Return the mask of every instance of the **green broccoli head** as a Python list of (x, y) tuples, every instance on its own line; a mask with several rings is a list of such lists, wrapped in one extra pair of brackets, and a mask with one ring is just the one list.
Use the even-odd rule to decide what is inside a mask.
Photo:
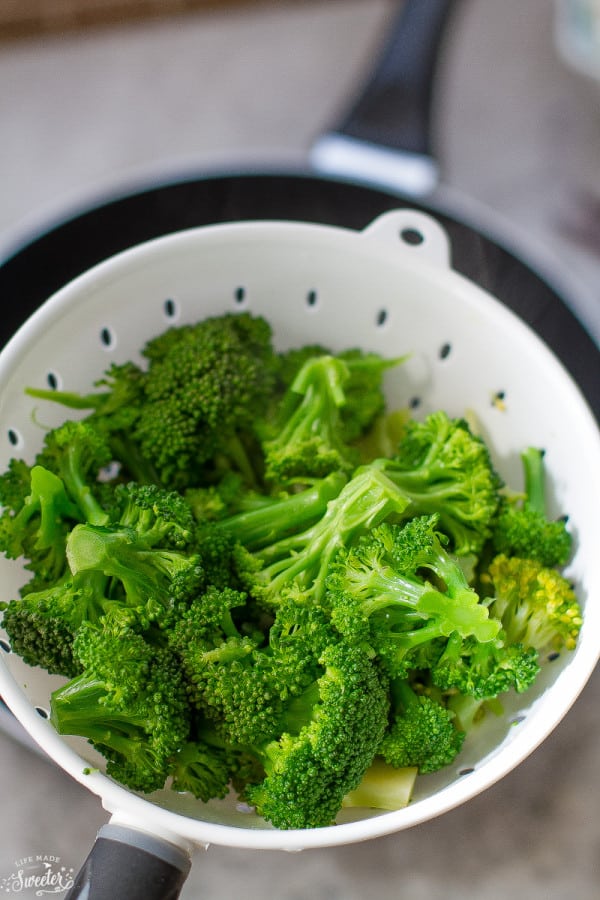
[(501, 554), (494, 559), (488, 568), (493, 588), (493, 597), (490, 607), (490, 614), (500, 621), (510, 643), (520, 643), (527, 647), (534, 648), (540, 653), (575, 649), (583, 620), (582, 611), (572, 586), (562, 574), (533, 560), (511, 557)]
[[(66, 542), (68, 534), (74, 523), (81, 521), (80, 509), (67, 494), (63, 481), (51, 471), (37, 464), (30, 468), (18, 465), (21, 497), (18, 490), (8, 491), (6, 499), (15, 505), (6, 506), (0, 518), (0, 548), (8, 558), (17, 559), (24, 557), (27, 561), (26, 568), (34, 573), (34, 580), (23, 592), (40, 589), (53, 584), (61, 578), (66, 568)], [(13, 466), (8, 472), (15, 476), (17, 468)]]
[(465, 734), (455, 727), (453, 713), (441, 703), (424, 693), (417, 693), (406, 679), (394, 683), (392, 690), (395, 700), (391, 723), (383, 738), (379, 748), (379, 753), (387, 763), (398, 768), (416, 766), (421, 774), (434, 772), (452, 763), (462, 748)]
[(78, 735), (87, 739), (107, 760), (107, 774), (132, 789), (148, 793), (163, 787), (172, 770), (172, 761), (189, 736), (190, 718), (185, 686), (177, 661), (169, 651), (146, 642), (142, 636), (132, 631), (114, 633), (109, 629), (88, 624), (81, 627), (74, 640), (74, 654), (83, 672), (51, 694), (51, 722), (59, 733)]
[(264, 766), (266, 775), (262, 781), (247, 788), (245, 794), (260, 814), (279, 829), (320, 827), (333, 824), (346, 794), (356, 788), (371, 763), (385, 731), (389, 709), (389, 700), (386, 682), (368, 654), (356, 647), (340, 643), (330, 645), (321, 656), (324, 673), (316, 684), (317, 690), (309, 690), (306, 695), (305, 724), (299, 727), (299, 710), (294, 711), (295, 732), (286, 731), (276, 740), (254, 750)]
[(491, 618), (479, 595), (469, 586), (459, 562), (447, 552), (437, 532), (437, 517), (424, 516), (400, 525), (384, 522), (338, 553), (327, 582), (327, 603), (331, 610), (332, 622), (347, 637), (369, 643), (392, 676), (400, 677), (422, 657), (423, 647), (436, 646), (456, 631), (463, 637), (473, 636), (480, 641), (494, 640), (501, 625)]
[(480, 642), (471, 637), (464, 639), (456, 633), (450, 636), (440, 656), (432, 665), (432, 679), (434, 684), (443, 691), (457, 690), (461, 693), (482, 700), (498, 697), (501, 694), (513, 689), (518, 693), (523, 693), (533, 684), (540, 670), (537, 651), (532, 647), (526, 647), (522, 644), (511, 644), (502, 639), (502, 632), (496, 640), (485, 642)]
[(495, 553), (532, 559), (547, 567), (561, 567), (568, 561), (572, 548), (572, 537), (567, 527), (567, 518), (549, 520), (547, 516), (544, 453), (540, 448), (528, 447), (521, 454), (525, 485), (524, 496), (511, 496), (502, 498), (494, 521), (491, 542)]
[(178, 492), (168, 491), (157, 486), (130, 482), (117, 485), (114, 491), (114, 517), (122, 527), (134, 530), (140, 539), (150, 547), (160, 546), (173, 549), (183, 549), (191, 543), (194, 537), (196, 525), (190, 506)]
[(253, 449), (256, 421), (266, 409), (274, 383), (274, 352), (271, 345), (271, 330), (264, 319), (243, 313), (222, 315), (172, 329), (149, 342), (143, 351), (150, 364), (144, 386), (145, 394), (134, 433), (143, 454), (157, 469), (161, 484), (172, 489), (186, 488), (205, 483), (208, 471), (225, 467), (242, 473), (251, 484), (258, 479)]
[(186, 743), (178, 749), (174, 756), (171, 768), (171, 789), (177, 792), (191, 794), (205, 803), (214, 798), (223, 798), (227, 795), (234, 768), (231, 757), (227, 750), (209, 745), (203, 741), (194, 740)]
[(449, 537), (451, 550), (458, 555), (479, 554), (491, 533), (492, 523), (499, 501), (499, 492), (502, 482), (492, 463), (488, 447), (483, 440), (473, 434), (465, 419), (451, 419), (443, 411), (430, 414), (424, 421), (409, 420), (394, 459), (380, 461), (388, 476), (405, 495), (408, 501), (407, 516), (435, 514), (439, 516), (439, 528)]

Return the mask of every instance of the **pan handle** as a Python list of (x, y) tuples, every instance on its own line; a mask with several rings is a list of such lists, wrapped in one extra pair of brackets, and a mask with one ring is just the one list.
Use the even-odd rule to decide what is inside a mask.
[(189, 856), (182, 848), (153, 835), (122, 825), (110, 822), (99, 829), (95, 843), (66, 896), (66, 900), (146, 900), (176, 900), (189, 873), (191, 862)]
[(437, 166), (432, 155), (431, 116), (435, 71), (450, 18), (460, 0), (404, 0), (388, 32), (387, 42), (362, 92), (338, 125), (318, 139), (311, 151), (311, 164), (324, 174), (345, 176), (398, 189), (413, 196), (431, 192), (438, 182)]

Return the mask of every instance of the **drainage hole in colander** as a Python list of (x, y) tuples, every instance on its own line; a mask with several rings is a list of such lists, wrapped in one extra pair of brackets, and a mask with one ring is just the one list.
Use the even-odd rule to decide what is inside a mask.
[(475, 771), (475, 767), (468, 767), (461, 769), (458, 773), (459, 777), (463, 777), (467, 775), (471, 774)]
[(447, 359), (450, 355), (452, 350), (452, 345), (448, 342), (443, 343), (440, 348), (438, 354), (440, 359), (443, 360)]
[(0, 649), (6, 653), (11, 653), (11, 647), (9, 643), (6, 639), (0, 639)]
[(61, 384), (61, 380), (57, 373), (49, 371), (46, 376), (46, 382), (48, 386), (51, 390), (58, 390)]
[(246, 297), (246, 289), (242, 286), (238, 286), (234, 292), (234, 299), (237, 304), (241, 304), (245, 301)]
[(316, 306), (318, 299), (318, 294), (316, 290), (309, 290), (306, 296), (306, 302), (308, 307), (313, 308)]
[(418, 246), (424, 243), (425, 238), (421, 231), (415, 228), (407, 227), (400, 231), (400, 239), (406, 244), (410, 246)]
[(550, 653), (547, 657), (547, 662), (551, 662), (555, 661), (560, 658), (560, 653), (556, 651)]
[(520, 724), (525, 721), (526, 717), (524, 714), (518, 714), (513, 717), (509, 722), (510, 727), (511, 726), (516, 726)]
[(386, 322), (388, 318), (388, 312), (385, 308), (378, 311), (376, 318), (376, 323), (377, 327), (382, 327)]
[(417, 409), (421, 404), (421, 398), (417, 396), (415, 396), (410, 399), (408, 404), (410, 409)]
[(36, 705), (35, 710), (40, 717), (44, 719), (48, 719), (50, 718), (50, 714), (48, 710), (42, 707)]
[(173, 298), (168, 298), (164, 300), (163, 307), (164, 314), (167, 319), (175, 319), (178, 314), (178, 306), (176, 302)]
[(13, 428), (9, 428), (7, 431), (7, 439), (11, 446), (16, 447), (22, 445), (22, 438), (20, 434), (17, 430)]
[(108, 350), (113, 348), (115, 346), (116, 340), (115, 336), (111, 329), (105, 326), (101, 329), (100, 334), (100, 340), (103, 347)]

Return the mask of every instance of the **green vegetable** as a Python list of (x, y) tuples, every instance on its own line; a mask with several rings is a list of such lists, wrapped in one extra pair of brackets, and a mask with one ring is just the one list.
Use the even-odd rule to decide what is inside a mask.
[(277, 829), (331, 826), (343, 807), (398, 809), (410, 802), (415, 778), (452, 764), (485, 715), (499, 711), (506, 691), (527, 691), (550, 656), (575, 648), (583, 618), (574, 590), (560, 570), (572, 546), (564, 521), (547, 522), (542, 453), (524, 450), (525, 495), (512, 494), (495, 471), (489, 446), (464, 421), (439, 410), (418, 421), (406, 410), (387, 410), (382, 388), (386, 373), (402, 361), (353, 348), (336, 352), (317, 344), (276, 352), (268, 321), (243, 312), (166, 330), (141, 348), (142, 363), (112, 364), (88, 394), (28, 388), (30, 396), (56, 402), (84, 417), (47, 431), (41, 451), (30, 461), (12, 459), (0, 477), (0, 551), (22, 562), (30, 579), (3, 609), (3, 625), (13, 651), (27, 663), (68, 679), (51, 696), (51, 722), (60, 733), (83, 736), (105, 757), (107, 774), (135, 790), (147, 793), (170, 786), (205, 803), (234, 791)]

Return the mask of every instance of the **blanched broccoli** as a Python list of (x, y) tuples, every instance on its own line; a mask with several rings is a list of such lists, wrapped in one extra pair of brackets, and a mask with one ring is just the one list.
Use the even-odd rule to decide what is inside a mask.
[(582, 611), (572, 586), (561, 573), (536, 561), (511, 557), (501, 554), (493, 560), (489, 567), (493, 588), (493, 599), (490, 605), (490, 613), (501, 622), (508, 641), (536, 649), (540, 654), (575, 648), (583, 620)]
[(275, 429), (276, 435), (264, 442), (266, 480), (277, 485), (314, 478), (321, 478), (335, 471), (349, 472), (357, 465), (357, 455), (342, 439), (340, 408), (346, 403), (344, 386), (349, 376), (348, 368), (340, 359), (333, 356), (310, 357), (302, 367), (283, 398)]
[(471, 637), (464, 639), (457, 633), (450, 636), (439, 658), (432, 663), (432, 678), (435, 685), (445, 691), (457, 690), (461, 693), (480, 700), (494, 698), (507, 691), (514, 689), (518, 694), (526, 691), (534, 682), (540, 670), (537, 650), (519, 643), (510, 643), (503, 638), (501, 631), (499, 637), (492, 641), (481, 642)]
[(181, 551), (149, 545), (134, 529), (121, 526), (97, 526), (79, 523), (69, 534), (66, 551), (70, 570), (75, 575), (86, 572), (97, 572), (119, 582), (122, 586), (128, 606), (137, 610), (141, 621), (153, 621), (166, 614), (174, 602), (184, 602), (192, 598), (204, 581), (204, 574), (198, 556)]
[(440, 529), (450, 538), (452, 551), (458, 555), (479, 554), (486, 540), (491, 535), (492, 521), (498, 505), (501, 480), (493, 465), (487, 445), (471, 431), (464, 419), (450, 419), (442, 410), (429, 415), (424, 421), (410, 420), (406, 425), (405, 434), (394, 457), (388, 460), (381, 460), (382, 469), (407, 498), (407, 516), (438, 514)]
[(143, 399), (143, 386), (145, 375), (141, 368), (131, 361), (121, 365), (113, 363), (95, 386), (99, 390), (85, 394), (74, 392), (28, 387), (25, 392), (30, 396), (56, 403), (71, 409), (89, 411), (83, 420), (109, 445), (112, 459), (117, 460), (125, 476), (144, 483), (158, 482), (158, 476), (150, 461), (142, 456), (139, 446), (134, 437), (134, 431)]
[(177, 662), (169, 651), (149, 643), (140, 635), (134, 632), (111, 633), (108, 629), (87, 624), (79, 630), (74, 645), (74, 654), (83, 672), (51, 694), (51, 722), (59, 733), (83, 736), (107, 758), (107, 773), (121, 783), (135, 790), (151, 792), (162, 787), (172, 770), (173, 759), (187, 740), (190, 729), (189, 709), (183, 679)]
[(255, 432), (255, 423), (267, 409), (274, 383), (275, 366), (270, 327), (264, 319), (243, 313), (218, 316), (173, 329), (148, 342), (143, 353), (150, 363), (144, 385), (144, 396), (134, 434), (145, 457), (153, 462), (163, 486), (178, 489), (205, 483), (215, 473), (232, 470), (241, 474), (248, 486), (260, 483), (262, 465)]
[(389, 516), (402, 514), (406, 507), (406, 501), (392, 482), (377, 466), (365, 466), (358, 470), (335, 499), (329, 502), (326, 512), (312, 527), (288, 538), (284, 538), (258, 552), (258, 556), (263, 560), (264, 566), (257, 574), (257, 590), (261, 591), (263, 602), (268, 606), (277, 607), (286, 589), (295, 581), (300, 588), (312, 590), (316, 603), (322, 599), (329, 567), (336, 553), (345, 546)]
[(66, 538), (73, 524), (81, 520), (80, 508), (68, 497), (62, 480), (52, 472), (39, 465), (34, 465), (30, 470), (27, 466), (28, 479), (22, 483), (22, 496), (18, 497), (16, 491), (10, 498), (11, 506), (6, 506), (0, 520), (0, 549), (11, 559), (27, 558), (26, 568), (34, 573), (33, 580), (23, 589), (22, 594), (52, 585), (61, 578), (66, 568)]
[(551, 522), (547, 517), (544, 453), (540, 448), (528, 447), (521, 454), (525, 485), (524, 497), (515, 496), (503, 497), (493, 526), (492, 543), (495, 553), (533, 559), (545, 566), (558, 567), (565, 565), (569, 558), (572, 547), (572, 538), (567, 528), (566, 518), (561, 518)]
[(477, 593), (468, 584), (458, 561), (447, 553), (437, 532), (437, 516), (416, 517), (403, 525), (384, 523), (358, 539), (350, 548), (339, 552), (327, 582), (326, 604), (331, 608), (332, 621), (342, 633), (371, 645), (393, 677), (403, 677), (409, 669), (419, 666), (417, 654), (432, 644), (436, 646), (455, 632), (464, 638), (472, 636), (479, 641), (492, 641), (497, 635), (501, 626), (489, 614)]
[(450, 764), (462, 749), (465, 733), (457, 729), (454, 722), (454, 715), (444, 704), (422, 692), (417, 693), (408, 680), (394, 680), (391, 685), (392, 705), (392, 716), (391, 723), (382, 740), (378, 752), (388, 764), (398, 768), (415, 767), (423, 774), (434, 772)]
[(329, 502), (338, 497), (347, 480), (342, 471), (335, 471), (320, 479), (316, 479), (313, 484), (303, 490), (286, 494), (252, 506), (251, 508), (221, 519), (219, 524), (250, 551), (258, 551), (290, 536), (298, 533), (313, 525), (325, 515)]
[(266, 776), (260, 783), (248, 787), (245, 792), (246, 799), (255, 806), (260, 814), (278, 828), (308, 828), (332, 825), (341, 806), (344, 796), (356, 788), (372, 762), (386, 727), (389, 708), (387, 685), (368, 654), (360, 648), (343, 643), (329, 645), (320, 658), (324, 673), (302, 698), (297, 698), (294, 703), (294, 727), (266, 745), (252, 748), (264, 767)]
[[(464, 421), (437, 411), (418, 423), (407, 410), (386, 410), (382, 379), (400, 361), (355, 349), (338, 352), (315, 344), (277, 353), (267, 320), (241, 312), (167, 330), (141, 348), (142, 363), (112, 364), (90, 394), (30, 389), (30, 395), (76, 409), (85, 417), (50, 431), (32, 464), (14, 459), (0, 478), (0, 550), (29, 567), (33, 577), (3, 609), (3, 624), (13, 650), (27, 662), (71, 679), (52, 695), (51, 718), (58, 732), (86, 737), (106, 759), (108, 775), (142, 793), (169, 786), (206, 802), (235, 790), (277, 829), (331, 826), (341, 807), (360, 804), (389, 810), (407, 805), (416, 773), (434, 772), (454, 760), (477, 717), (507, 690), (524, 691), (534, 682), (545, 654), (575, 646), (583, 618), (572, 588), (558, 570), (571, 542), (565, 524), (545, 521), (541, 454), (528, 449), (523, 455), (526, 489), (522, 498), (504, 491), (487, 446)], [(547, 567), (531, 548), (543, 546), (554, 555)], [(510, 541), (502, 555), (497, 552), (500, 535)]]

